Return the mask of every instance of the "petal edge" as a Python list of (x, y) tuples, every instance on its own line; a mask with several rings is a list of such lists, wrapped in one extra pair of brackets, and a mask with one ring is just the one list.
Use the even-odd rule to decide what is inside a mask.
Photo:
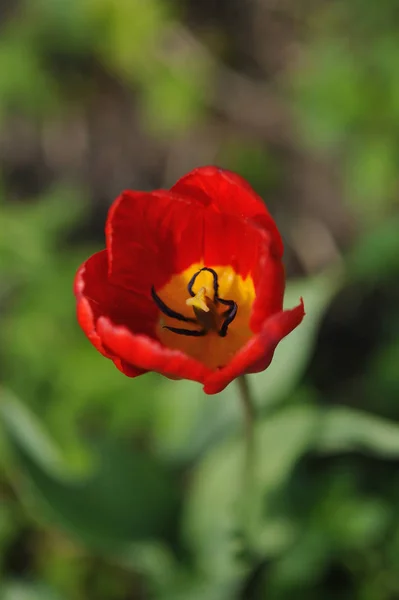
[(279, 312), (267, 319), (261, 331), (247, 342), (247, 343), (233, 358), (227, 366), (207, 377), (204, 384), (204, 391), (208, 394), (215, 394), (220, 392), (232, 381), (239, 376), (243, 374), (260, 372), (266, 369), (271, 362), (275, 350), (279, 342), (300, 324), (305, 314), (303, 300), (301, 297), (299, 305), (292, 309)]

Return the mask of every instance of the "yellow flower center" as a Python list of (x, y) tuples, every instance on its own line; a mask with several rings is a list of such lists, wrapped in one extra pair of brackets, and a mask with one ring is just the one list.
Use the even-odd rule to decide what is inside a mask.
[(197, 262), (181, 273), (172, 277), (170, 281), (160, 290), (152, 290), (153, 298), (160, 310), (160, 316), (156, 330), (157, 336), (165, 346), (182, 351), (213, 369), (226, 365), (237, 352), (253, 335), (249, 324), (255, 293), (252, 277), (244, 279), (229, 266), (206, 266)]

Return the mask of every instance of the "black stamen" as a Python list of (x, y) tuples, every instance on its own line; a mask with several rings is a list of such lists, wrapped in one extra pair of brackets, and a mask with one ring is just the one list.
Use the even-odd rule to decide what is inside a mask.
[(199, 274), (203, 271), (207, 271), (211, 273), (213, 277), (214, 298), (214, 302), (219, 301), (218, 290), (219, 286), (218, 281), (218, 276), (215, 270), (207, 267), (203, 267), (199, 271), (195, 273), (189, 282), (187, 288), (189, 293), (192, 297), (196, 296), (192, 288)]
[(228, 300), (220, 298), (219, 297), (219, 302), (230, 307), (231, 307), (236, 303), (232, 300)]
[[(228, 307), (220, 316), (225, 317), (222, 325), (217, 334), (221, 337), (226, 337), (229, 326), (235, 318), (237, 313), (238, 307), (235, 301), (220, 298), (218, 294), (219, 287), (218, 276), (215, 270), (207, 267), (203, 267), (193, 275), (188, 284), (187, 288), (191, 297), (195, 297), (195, 293), (193, 287), (199, 274), (203, 271), (209, 272), (213, 275), (214, 303), (218, 302)], [(189, 318), (168, 307), (156, 293), (154, 286), (151, 287), (151, 294), (153, 299), (161, 311), (166, 315), (177, 320), (190, 323), (199, 324), (197, 319), (193, 318)], [(198, 330), (192, 330), (167, 326), (162, 327), (174, 333), (187, 336), (198, 337), (204, 336), (208, 333), (209, 329), (205, 328)]]
[(234, 319), (237, 313), (238, 307), (235, 301), (222, 299), (219, 298), (219, 301), (223, 304), (228, 305), (230, 308), (222, 314), (226, 317), (223, 324), (218, 333), (220, 337), (225, 337), (227, 334), (228, 327)]
[(163, 326), (163, 328), (167, 329), (172, 332), (178, 334), (188, 336), (198, 337), (205, 336), (207, 332), (208, 331), (204, 329), (197, 331), (199, 330), (190, 330), (181, 328), (177, 328), (168, 326)]
[(196, 324), (197, 320), (194, 318), (190, 318), (186, 317), (180, 313), (177, 312), (167, 306), (156, 293), (154, 286), (152, 286), (151, 290), (151, 294), (153, 299), (157, 305), (160, 310), (166, 315), (179, 321), (188, 322)]

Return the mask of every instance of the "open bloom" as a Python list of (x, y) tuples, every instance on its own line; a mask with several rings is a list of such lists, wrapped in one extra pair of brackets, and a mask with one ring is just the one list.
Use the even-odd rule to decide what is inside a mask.
[(214, 167), (202, 167), (194, 170), (178, 181), (169, 191), (159, 190), (151, 192), (125, 191), (115, 201), (109, 211), (106, 227), (106, 249), (91, 256), (79, 269), (75, 281), (78, 321), (92, 344), (125, 374), (133, 378), (151, 369), (173, 379), (185, 378), (201, 382), (207, 394), (219, 393), (238, 375), (262, 371), (270, 365), (276, 345), (300, 323), (304, 315), (303, 302), (291, 310), (283, 311), (284, 277), (282, 240), (274, 222), (263, 203), (246, 181), (234, 173)]

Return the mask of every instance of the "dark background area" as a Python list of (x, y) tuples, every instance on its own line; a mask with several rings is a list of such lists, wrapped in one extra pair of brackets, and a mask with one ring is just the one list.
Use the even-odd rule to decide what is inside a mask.
[[(117, 0), (0, 0), (0, 600), (221, 600), (225, 599), (394, 600), (399, 597), (399, 296), (398, 175), (399, 141), (399, 9), (393, 0), (366, 3), (359, 0)], [(104, 223), (110, 203), (123, 190), (168, 187), (193, 167), (212, 163), (238, 172), (262, 195), (284, 238), (287, 273), (287, 307), (294, 306), (303, 295), (307, 315), (303, 324), (280, 345), (270, 369), (249, 379), (259, 411), (259, 471), (254, 495), (255, 555), (244, 554), (238, 519), (242, 417), (235, 383), (216, 397), (206, 397), (197, 383), (169, 381), (151, 373), (133, 381), (124, 377), (90, 346), (76, 323), (72, 283), (76, 269), (89, 254), (102, 248)]]

